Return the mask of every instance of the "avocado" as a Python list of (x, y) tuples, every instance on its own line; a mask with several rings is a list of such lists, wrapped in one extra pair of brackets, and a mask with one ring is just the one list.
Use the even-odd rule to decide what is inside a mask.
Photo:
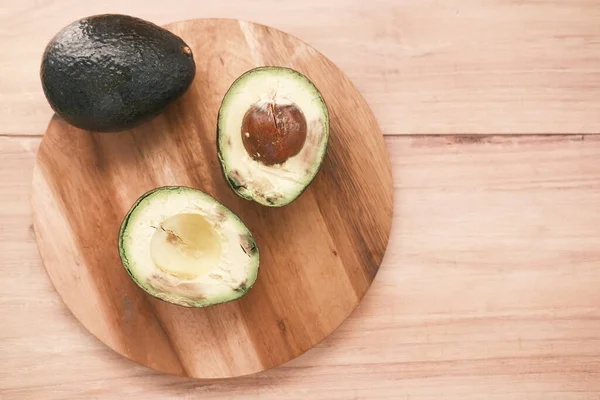
[(119, 253), (123, 266), (136, 284), (149, 294), (170, 303), (188, 307), (205, 307), (238, 299), (248, 293), (258, 277), (259, 265), (259, 250), (249, 230), (235, 214), (209, 195), (198, 190), (183, 186), (167, 186), (157, 188), (142, 195), (133, 205), (123, 220), (119, 235)]
[(319, 170), (326, 153), (329, 137), (329, 116), (327, 107), (321, 93), (307, 77), (291, 68), (268, 66), (256, 68), (246, 72), (235, 80), (223, 98), (218, 115), (217, 130), (218, 157), (226, 180), (235, 193), (244, 198), (266, 206), (277, 207), (285, 206), (295, 200), (310, 184)]
[(152, 23), (131, 16), (114, 14), (105, 14), (87, 17), (74, 22), (61, 30), (48, 44), (43, 55), (40, 74), (44, 93), (53, 110), (70, 124), (82, 129), (92, 131), (119, 131), (132, 128), (156, 116), (169, 104), (182, 95), (189, 87), (195, 76), (195, 64), (191, 49), (180, 37)]

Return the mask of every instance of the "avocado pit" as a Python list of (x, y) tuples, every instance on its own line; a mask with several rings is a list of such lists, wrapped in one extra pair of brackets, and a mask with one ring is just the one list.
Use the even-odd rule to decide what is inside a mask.
[(269, 166), (283, 163), (300, 152), (305, 144), (307, 136), (307, 122), (302, 110), (293, 102), (283, 99), (270, 98), (258, 101), (249, 108), (243, 117), (241, 131), (243, 145), (251, 158), (256, 161)]

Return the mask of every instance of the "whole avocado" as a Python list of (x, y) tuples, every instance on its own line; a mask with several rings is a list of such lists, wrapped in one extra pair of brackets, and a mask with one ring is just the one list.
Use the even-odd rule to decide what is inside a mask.
[(154, 117), (189, 88), (195, 76), (195, 64), (191, 49), (180, 37), (152, 23), (131, 16), (114, 14), (105, 14), (87, 17), (74, 22), (61, 30), (48, 44), (43, 55), (40, 74), (44, 93), (54, 111), (69, 123), (81, 129), (92, 131), (119, 131), (132, 128)]

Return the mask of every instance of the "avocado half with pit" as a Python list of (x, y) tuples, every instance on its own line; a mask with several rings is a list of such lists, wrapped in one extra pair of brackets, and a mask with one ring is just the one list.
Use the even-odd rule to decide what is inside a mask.
[(218, 114), (217, 133), (218, 155), (223, 173), (230, 187), (240, 196), (267, 206), (279, 207), (291, 203), (310, 185), (320, 168), (327, 150), (329, 135), (329, 116), (327, 107), (319, 90), (307, 77), (292, 69), (281, 67), (259, 67), (245, 73), (234, 81), (224, 97)]
[(146, 292), (168, 302), (189, 307), (204, 307), (238, 299), (249, 291), (257, 279), (259, 267), (259, 251), (249, 230), (236, 215), (209, 195), (188, 187), (160, 187), (141, 196), (127, 214), (121, 226), (119, 237), (119, 252), (123, 265), (133, 280)]

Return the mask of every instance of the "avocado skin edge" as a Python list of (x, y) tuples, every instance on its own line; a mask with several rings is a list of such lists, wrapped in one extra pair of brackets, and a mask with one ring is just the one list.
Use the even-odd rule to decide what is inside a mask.
[(102, 14), (88, 17), (75, 21), (58, 32), (45, 48), (40, 69), (40, 76), (44, 93), (53, 110), (70, 124), (85, 130), (110, 132), (130, 129), (153, 118), (186, 92), (194, 79), (196, 71), (194, 59), (191, 50), (180, 37), (150, 22), (130, 16), (117, 14)]
[[(260, 250), (258, 245), (249, 231), (251, 236), (247, 237), (252, 241), (252, 248), (255, 254), (252, 255), (257, 258), (256, 265), (256, 279), (249, 285), (244, 285), (242, 289), (235, 290), (237, 296), (208, 304), (201, 304), (177, 303), (168, 301), (155, 295), (155, 292), (136, 278), (130, 268), (129, 261), (125, 253), (124, 239), (127, 226), (132, 215), (141, 202), (156, 192), (167, 190), (172, 190), (176, 191), (182, 189), (187, 190), (200, 191), (189, 186), (161, 186), (150, 190), (141, 195), (131, 207), (123, 219), (119, 230), (118, 241), (119, 254), (122, 265), (127, 273), (137, 286), (146, 293), (163, 302), (177, 306), (188, 308), (205, 308), (238, 300), (246, 296), (255, 285), (258, 280), (260, 272)], [(210, 197), (215, 203), (227, 209), (232, 216), (245, 226), (239, 216), (207, 193), (201, 192), (206, 196)]]

